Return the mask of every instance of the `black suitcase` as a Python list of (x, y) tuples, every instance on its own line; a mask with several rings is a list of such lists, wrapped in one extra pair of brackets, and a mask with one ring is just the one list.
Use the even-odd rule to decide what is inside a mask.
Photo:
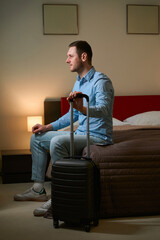
[(73, 104), (71, 101), (71, 133), (70, 152), (71, 156), (60, 160), (55, 162), (52, 167), (52, 171), (51, 194), (52, 204), (53, 224), (55, 228), (59, 228), (59, 221), (63, 221), (67, 224), (79, 224), (85, 227), (85, 231), (89, 232), (91, 225), (97, 226), (99, 221), (100, 197), (100, 177), (99, 170), (95, 164), (89, 156), (90, 155), (89, 150), (89, 99), (87, 95), (82, 94), (77, 97), (85, 97), (87, 101), (87, 140), (87, 148), (88, 154), (87, 158), (77, 157), (73, 156), (74, 154), (73, 144), (74, 140), (73, 127)]

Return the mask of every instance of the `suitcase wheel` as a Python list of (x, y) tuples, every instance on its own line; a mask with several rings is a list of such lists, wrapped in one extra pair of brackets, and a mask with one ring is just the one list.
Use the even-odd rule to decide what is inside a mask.
[(85, 231), (88, 232), (90, 231), (90, 224), (86, 224), (85, 227)]
[(54, 220), (54, 226), (55, 228), (59, 228), (59, 221), (55, 219)]

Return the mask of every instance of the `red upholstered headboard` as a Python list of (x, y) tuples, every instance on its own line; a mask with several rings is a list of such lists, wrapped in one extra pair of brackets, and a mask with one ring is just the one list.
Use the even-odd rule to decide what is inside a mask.
[[(150, 111), (160, 111), (160, 95), (136, 95), (132, 96), (115, 96), (114, 100), (113, 113), (113, 117), (114, 117), (122, 121), (123, 120), (128, 117), (132, 116), (139, 113)], [(66, 99), (66, 97), (62, 97), (61, 100), (61, 115), (64, 115), (69, 109), (69, 105)]]
[(122, 121), (128, 117), (132, 116), (136, 114), (145, 112), (150, 111), (160, 111), (160, 95), (139, 95), (135, 96), (116, 96), (114, 100), (113, 114), (113, 118), (114, 117)]
[(61, 97), (61, 116), (62, 116), (68, 112), (69, 110), (69, 104), (66, 97)]

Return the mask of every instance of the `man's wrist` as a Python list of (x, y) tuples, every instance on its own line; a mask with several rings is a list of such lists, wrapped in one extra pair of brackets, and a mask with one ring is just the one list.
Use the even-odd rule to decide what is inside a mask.
[(82, 111), (81, 109), (81, 113), (84, 115), (87, 115), (87, 108), (83, 106)]
[(46, 131), (52, 131), (53, 129), (53, 128), (52, 124), (48, 124), (44, 126), (46, 126)]

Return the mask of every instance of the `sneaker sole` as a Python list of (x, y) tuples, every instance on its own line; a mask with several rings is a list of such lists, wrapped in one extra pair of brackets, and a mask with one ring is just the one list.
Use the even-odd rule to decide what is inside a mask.
[(43, 217), (45, 215), (46, 211), (44, 212), (39, 213), (41, 212), (35, 212), (37, 211), (33, 212), (33, 215), (37, 217)]
[(14, 201), (30, 201), (43, 202), (47, 201), (49, 199), (47, 197), (39, 198), (19, 198), (21, 197), (17, 198), (19, 197), (14, 197)]

